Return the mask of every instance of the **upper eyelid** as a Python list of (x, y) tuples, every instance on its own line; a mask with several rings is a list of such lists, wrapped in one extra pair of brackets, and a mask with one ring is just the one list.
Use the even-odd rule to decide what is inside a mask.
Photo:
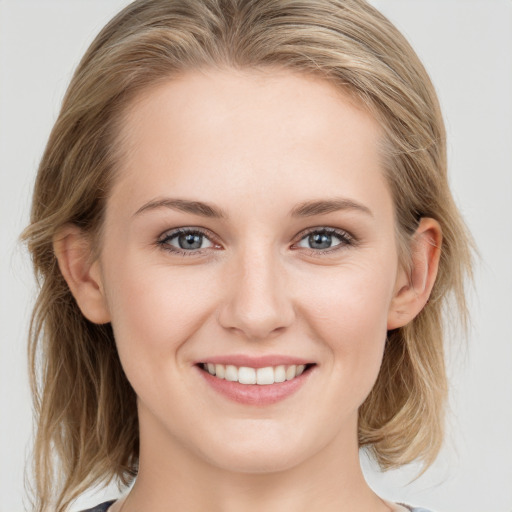
[(317, 227), (307, 228), (299, 233), (297, 236), (301, 236), (299, 235), (305, 236), (313, 232), (317, 232), (327, 231), (333, 233), (345, 234), (348, 236), (352, 237), (352, 236), (347, 230), (339, 228), (335, 228), (330, 226), (315, 226)]
[[(213, 248), (218, 248), (220, 244), (213, 233), (209, 229), (192, 226), (181, 227), (165, 230), (157, 239), (155, 244), (165, 251), (182, 256), (199, 256), (207, 252)], [(200, 234), (210, 241), (213, 247), (210, 247), (188, 250), (172, 246), (170, 242), (172, 239), (184, 233)]]
[(351, 233), (344, 229), (329, 227), (331, 226), (323, 226), (319, 227), (309, 228), (304, 231), (300, 232), (296, 237), (294, 243), (300, 241), (312, 233), (317, 232), (327, 232), (330, 234), (338, 235), (339, 237), (346, 238), (355, 243), (356, 239)]
[(162, 241), (183, 233), (198, 233), (209, 238), (212, 242), (218, 238), (214, 233), (206, 228), (199, 227), (193, 226), (185, 226), (187, 227), (182, 227), (170, 229), (163, 231), (158, 237), (158, 241)]

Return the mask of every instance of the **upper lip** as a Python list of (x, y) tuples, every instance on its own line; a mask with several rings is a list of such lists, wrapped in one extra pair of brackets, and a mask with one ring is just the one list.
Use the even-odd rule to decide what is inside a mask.
[(270, 355), (255, 356), (240, 354), (233, 354), (231, 355), (223, 355), (207, 357), (196, 362), (196, 364), (206, 363), (217, 364), (231, 365), (239, 367), (243, 367), (262, 368), (271, 366), (288, 365), (301, 365), (312, 364), (313, 361), (293, 356), (283, 355)]

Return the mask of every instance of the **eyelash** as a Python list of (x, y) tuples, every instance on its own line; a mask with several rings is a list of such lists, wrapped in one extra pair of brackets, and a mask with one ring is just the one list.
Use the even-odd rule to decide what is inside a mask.
[[(340, 243), (326, 249), (317, 249), (293, 247), (293, 250), (301, 249), (311, 256), (319, 256), (329, 253), (333, 253), (356, 244), (357, 240), (351, 234), (344, 230), (326, 227), (311, 228), (302, 233), (294, 244), (294, 246), (314, 233), (338, 237)], [(202, 228), (178, 228), (171, 231), (165, 232), (157, 241), (157, 245), (168, 252), (182, 256), (201, 256), (212, 247), (193, 250), (187, 250), (179, 249), (170, 245), (169, 242), (183, 234), (190, 235), (198, 235), (206, 238), (211, 242), (213, 246), (218, 245), (215, 241), (214, 234)]]
[[(323, 234), (331, 236), (336, 236), (340, 241), (340, 243), (326, 249), (322, 249), (300, 248), (312, 256), (317, 256), (336, 252), (345, 248), (353, 246), (356, 244), (356, 239), (351, 234), (344, 230), (328, 227), (315, 227), (307, 230), (301, 234), (299, 240), (293, 244), (295, 245), (305, 239), (312, 234)], [(293, 249), (297, 251), (297, 248)]]
[(169, 242), (183, 234), (188, 235), (198, 235), (207, 238), (214, 246), (217, 245), (213, 239), (215, 238), (212, 233), (206, 230), (198, 228), (178, 228), (171, 231), (166, 232), (158, 239), (157, 244), (159, 246), (164, 250), (182, 256), (198, 256), (202, 254), (210, 248), (208, 248), (193, 250), (187, 250), (179, 249), (170, 245)]

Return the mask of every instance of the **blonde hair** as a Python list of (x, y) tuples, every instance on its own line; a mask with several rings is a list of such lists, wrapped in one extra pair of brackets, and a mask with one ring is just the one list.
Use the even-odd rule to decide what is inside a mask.
[(443, 230), (443, 244), (439, 272), (429, 303), (409, 325), (388, 333), (381, 371), (359, 414), (359, 443), (370, 448), (382, 468), (396, 467), (420, 458), (427, 467), (435, 459), (442, 442), (447, 385), (444, 359), (442, 314), (450, 295), (455, 297), (462, 319), (466, 313), (464, 281), (471, 268), (470, 239), (449, 190), (447, 178), (445, 131), (436, 95), (428, 75), (407, 41), (387, 19), (363, 0), (138, 0), (129, 5), (107, 24), (88, 49), (72, 79), (39, 167), (33, 198), (31, 223), (24, 233), (41, 287), (32, 318), (29, 348), (31, 376), (37, 422), (34, 456), (36, 510), (64, 511), (81, 492), (94, 485), (115, 480), (126, 486), (137, 473), (138, 453), (138, 426), (135, 394), (121, 368), (110, 325), (95, 325), (84, 318), (59, 270), (53, 251), (53, 238), (64, 225), (71, 222), (100, 239), (103, 212), (116, 169), (120, 149), (116, 136), (130, 102), (144, 89), (184, 71), (204, 67), (261, 68), (278, 67), (319, 76), (350, 93), (379, 120), (385, 135), (383, 149), (385, 169), (395, 203), (398, 240), (404, 250), (421, 217), (436, 218)]

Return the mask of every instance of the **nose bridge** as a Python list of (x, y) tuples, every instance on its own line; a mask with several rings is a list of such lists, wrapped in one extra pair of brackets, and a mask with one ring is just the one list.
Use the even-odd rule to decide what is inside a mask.
[(224, 304), (220, 317), (221, 324), (226, 328), (232, 329), (242, 332), (248, 339), (262, 339), (275, 333), (290, 325), (294, 317), (293, 304), (286, 288), (286, 277), (280, 255), (272, 243), (268, 242), (264, 244), (260, 242), (256, 247), (251, 244), (241, 248), (235, 256), (235, 261), (229, 277), (228, 295)]

